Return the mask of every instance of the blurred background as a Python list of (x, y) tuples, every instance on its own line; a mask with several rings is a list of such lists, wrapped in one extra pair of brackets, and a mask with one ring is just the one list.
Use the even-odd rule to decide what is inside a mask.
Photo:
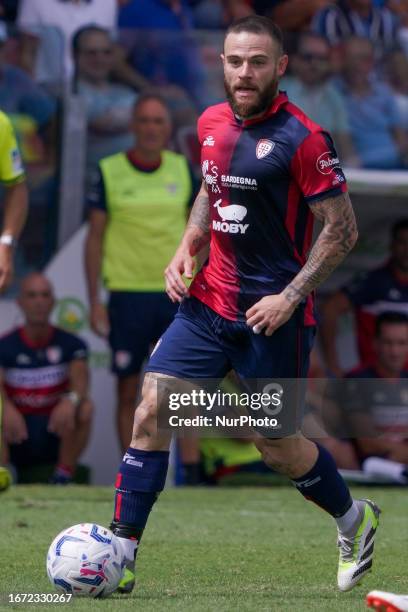
[[(83, 265), (83, 248), (88, 212), (86, 204), (100, 158), (131, 148), (133, 140), (129, 127), (133, 104), (144, 91), (155, 91), (165, 98), (171, 110), (174, 126), (169, 148), (186, 156), (198, 183), (201, 175), (200, 150), (196, 135), (196, 120), (205, 107), (225, 100), (220, 56), (225, 29), (234, 19), (253, 13), (269, 16), (282, 28), (291, 63), (280, 88), (314, 120), (332, 133), (347, 178), (360, 229), (360, 239), (354, 251), (319, 291), (318, 304), (322, 305), (355, 278), (383, 264), (389, 256), (391, 227), (399, 220), (407, 217), (408, 171), (408, 0), (149, 0), (83, 0), (86, 9), (74, 20), (69, 12), (74, 0), (0, 0), (0, 107), (12, 120), (25, 164), (30, 195), (29, 217), (16, 254), (15, 283), (0, 301), (0, 333), (22, 321), (14, 300), (18, 281), (29, 272), (41, 270), (52, 280), (58, 301), (53, 317), (56, 324), (85, 338), (90, 347), (91, 393), (96, 409), (92, 439), (81, 461), (91, 466), (93, 483), (106, 484), (113, 482), (120, 455), (114, 426), (115, 382), (109, 371), (109, 350), (107, 344), (90, 331)], [(340, 312), (336, 344), (340, 371), (350, 370), (360, 362), (356, 325), (349, 307)], [(312, 362), (321, 377), (333, 374), (329, 350), (322, 339)], [(213, 450), (206, 451), (207, 464)], [(402, 305), (408, 315), (408, 301)]]

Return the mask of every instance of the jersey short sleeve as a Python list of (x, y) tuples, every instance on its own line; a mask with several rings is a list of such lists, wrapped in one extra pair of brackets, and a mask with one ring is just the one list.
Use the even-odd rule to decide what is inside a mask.
[(0, 182), (6, 185), (12, 185), (21, 182), (25, 179), (25, 175), (20, 153), (12, 125), (8, 117), (4, 113), (0, 112)]
[(87, 360), (89, 355), (88, 347), (86, 343), (76, 335), (66, 333), (66, 351), (65, 358), (67, 362), (69, 362), (80, 359), (83, 360)]
[(102, 173), (99, 167), (92, 178), (91, 185), (89, 191), (87, 195), (87, 205), (89, 209), (95, 209), (99, 210), (103, 212), (107, 212), (106, 194), (105, 189), (104, 181)]
[(378, 293), (378, 283), (374, 282), (373, 274), (365, 273), (364, 275), (360, 275), (346, 286), (342, 287), (342, 291), (346, 294), (349, 299), (354, 306), (360, 306), (372, 303), (376, 298), (376, 293)]
[(4, 368), (7, 367), (8, 363), (7, 356), (7, 339), (6, 341), (3, 337), (1, 338), (0, 339), (0, 368)]
[(292, 159), (291, 168), (292, 174), (307, 202), (314, 202), (329, 197), (335, 196), (347, 191), (346, 179), (342, 170), (340, 164), (333, 142), (330, 136), (327, 132), (322, 131), (309, 134), (301, 143), (297, 149)]

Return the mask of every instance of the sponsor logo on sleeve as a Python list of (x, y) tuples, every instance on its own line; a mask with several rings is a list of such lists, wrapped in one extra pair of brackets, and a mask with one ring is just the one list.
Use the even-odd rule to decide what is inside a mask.
[(338, 158), (333, 156), (332, 152), (326, 151), (319, 156), (316, 162), (316, 167), (319, 172), (324, 175), (329, 175), (333, 170), (339, 166), (340, 162)]
[(21, 156), (19, 150), (15, 147), (11, 152), (11, 156), (12, 168), (15, 173), (21, 173), (23, 170), (23, 168)]

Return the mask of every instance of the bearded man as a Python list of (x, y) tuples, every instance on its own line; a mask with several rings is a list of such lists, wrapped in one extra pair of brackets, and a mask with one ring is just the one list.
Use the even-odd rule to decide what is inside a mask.
[[(330, 135), (312, 121), (277, 88), (289, 60), (282, 48), (282, 33), (270, 19), (253, 15), (233, 23), (226, 33), (223, 58), (227, 102), (208, 108), (198, 120), (198, 134), (202, 149), (203, 182), (191, 212), (189, 222), (177, 252), (165, 271), (166, 291), (172, 301), (180, 303), (179, 312), (158, 343), (147, 366), (141, 402), (136, 409), (132, 442), (124, 457), (117, 477), (113, 530), (120, 539), (129, 562), (121, 588), (128, 592), (133, 588), (136, 550), (153, 504), (164, 486), (168, 466), (170, 435), (157, 426), (161, 401), (160, 386), (183, 385), (187, 381), (223, 378), (232, 368), (242, 381), (306, 378), (315, 329), (313, 292), (347, 256), (357, 240), (356, 223), (345, 180)], [(379, 509), (370, 500), (353, 500), (328, 451), (301, 435), (296, 417), (291, 426), (277, 434), (260, 428), (254, 440), (267, 466), (287, 476), (301, 493), (331, 515), (337, 523), (340, 552), (338, 586), (341, 591), (351, 590), (372, 566), (373, 542), (378, 523)], [(210, 246), (208, 259), (187, 289), (185, 280), (193, 277), (194, 257), (205, 245)], [(323, 222), (323, 228), (312, 247), (313, 218)], [(292, 406), (284, 398), (281, 416)]]

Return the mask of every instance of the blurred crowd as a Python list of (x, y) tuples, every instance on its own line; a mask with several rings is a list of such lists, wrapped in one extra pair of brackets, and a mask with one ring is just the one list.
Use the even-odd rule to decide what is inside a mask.
[(68, 90), (76, 92), (84, 101), (89, 128), (88, 167), (90, 172), (100, 157), (120, 150), (129, 143), (128, 129), (131, 104), (143, 91), (154, 88), (165, 96), (171, 108), (176, 127), (175, 144), (187, 148), (193, 158), (195, 153), (188, 139), (188, 130), (204, 107), (223, 99), (223, 91), (218, 58), (223, 30), (232, 20), (254, 12), (271, 17), (283, 28), (290, 57), (289, 72), (282, 84), (292, 99), (324, 127), (333, 131), (344, 165), (363, 168), (402, 169), (407, 167), (408, 135), (408, 0), (181, 0), (3, 0), (0, 4), (0, 61), (1, 65), (0, 106), (13, 115), (23, 142), (25, 159), (31, 163), (45, 162), (46, 151), (50, 157), (49, 132), (57, 112), (57, 93)]
[[(345, 167), (382, 170), (408, 170), (408, 0), (149, 0), (0, 0), (0, 109), (8, 113), (16, 132), (27, 173), (30, 195), (30, 213), (24, 245), (25, 270), (41, 270), (55, 248), (53, 236), (57, 215), (61, 122), (67, 97), (74, 96), (82, 105), (86, 129), (86, 168), (84, 186), (84, 216), (90, 211), (92, 236), (88, 237), (89, 259), (98, 263), (88, 275), (92, 327), (104, 332), (113, 319), (95, 299), (101, 263), (97, 256), (111, 212), (105, 201), (111, 169), (99, 162), (109, 156), (122, 155), (112, 158), (124, 174), (131, 166), (147, 173), (155, 171), (157, 155), (167, 146), (171, 130), (170, 148), (188, 157), (191, 176), (186, 171), (182, 183), (166, 185), (168, 198), (178, 189), (186, 191), (176, 222), (181, 227), (201, 170), (195, 123), (202, 109), (225, 99), (219, 57), (225, 28), (235, 19), (254, 13), (271, 17), (283, 30), (290, 59), (288, 72), (281, 83), (289, 98), (332, 135), (342, 162)], [(389, 262), (369, 274), (368, 278), (346, 286), (322, 304), (321, 351), (313, 354), (312, 375), (317, 379), (351, 376), (340, 366), (335, 342), (338, 322), (345, 313), (354, 313), (362, 371), (365, 379), (407, 378), (408, 350), (408, 220), (402, 219), (393, 227)], [(311, 436), (326, 443), (343, 469), (360, 469), (368, 457), (375, 456), (391, 463), (375, 468), (382, 473), (398, 472), (397, 482), (405, 483), (400, 466), (408, 463), (405, 438), (394, 432), (394, 447), (378, 444), (344, 428), (358, 413), (358, 407), (345, 417), (335, 402), (329, 416), (320, 414), (321, 396), (334, 393), (311, 385), (307, 418)], [(259, 469), (259, 456), (253, 444), (231, 440), (221, 442), (202, 440), (200, 450), (192, 444), (180, 445), (183, 482), (200, 482), (197, 460), (202, 452), (207, 481), (215, 481), (238, 470), (249, 471)], [(167, 316), (161, 312), (162, 326), (144, 335), (144, 354), (130, 355), (117, 339), (110, 340), (118, 381), (118, 428), (121, 445), (127, 447), (126, 435), (133, 415), (137, 378), (150, 344), (158, 338)], [(71, 458), (55, 445), (52, 455), (58, 469), (52, 476), (56, 482), (70, 479), (89, 432), (90, 406), (81, 425), (84, 438)], [(26, 318), (31, 316), (27, 286), (35, 285), (39, 300), (45, 300), (43, 330), (47, 337), (53, 294), (47, 280), (33, 276), (22, 286), (20, 298)], [(12, 416), (8, 429), (11, 442), (18, 445), (27, 438), (29, 426), (18, 416), (10, 394), (9, 412)], [(377, 420), (369, 425), (387, 433), (388, 422), (376, 404), (375, 392), (363, 391), (364, 404), (372, 406)], [(400, 406), (400, 429), (408, 432), (408, 397), (403, 388), (399, 396), (395, 390), (389, 402)], [(42, 440), (64, 428), (57, 420), (50, 429), (42, 422)], [(71, 362), (78, 358), (66, 357), (63, 393)], [(161, 279), (161, 264), (153, 271)], [(156, 250), (165, 261), (169, 253)], [(123, 316), (115, 304), (117, 321)], [(169, 156), (168, 164), (178, 162)], [(129, 367), (136, 360), (136, 370)]]

